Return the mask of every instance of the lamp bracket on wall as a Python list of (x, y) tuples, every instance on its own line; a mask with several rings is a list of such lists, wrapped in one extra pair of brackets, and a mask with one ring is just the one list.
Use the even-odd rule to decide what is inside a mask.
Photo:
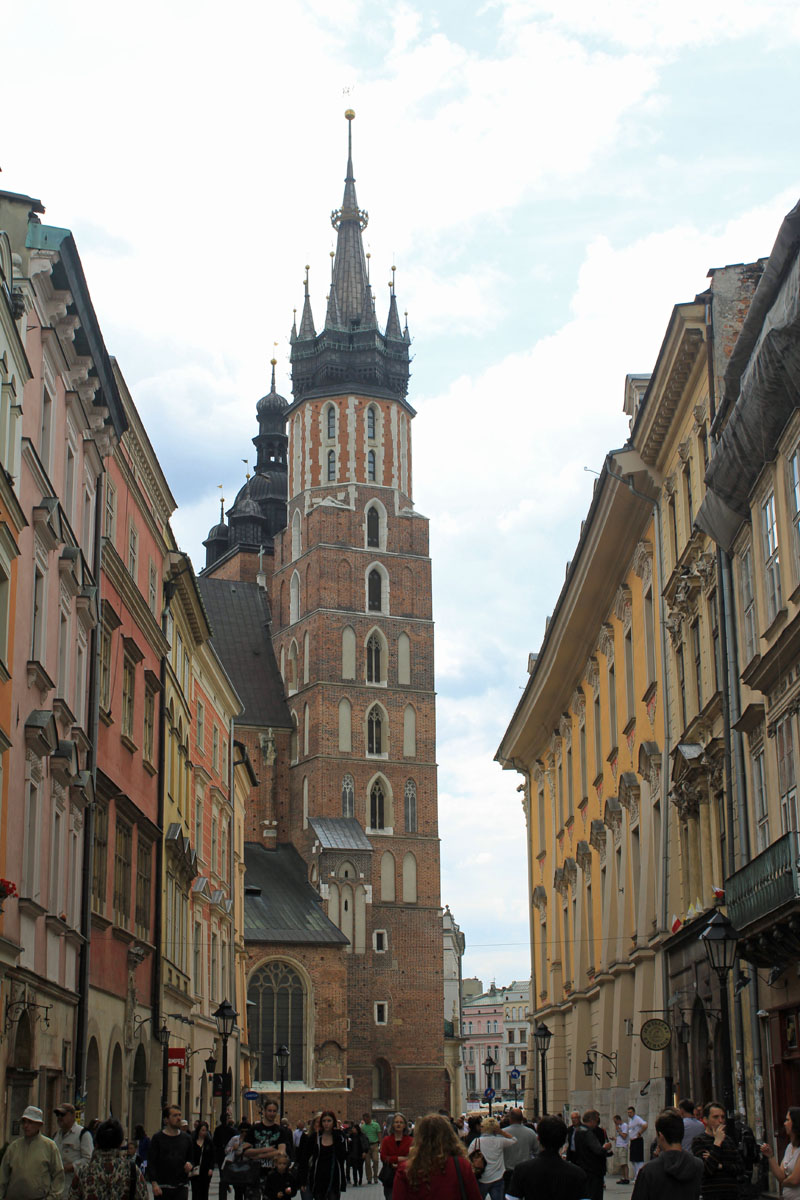
[(14, 1001), (9, 1000), (6, 1005), (4, 1027), (3, 1033), (8, 1033), (11, 1027), (19, 1022), (25, 1013), (30, 1014), (32, 1021), (41, 1020), (45, 1028), (49, 1028), (49, 1012), (53, 1006), (35, 1003), (26, 999)]
[(587, 1077), (593, 1077), (600, 1079), (601, 1075), (597, 1068), (597, 1061), (601, 1058), (610, 1064), (609, 1068), (606, 1071), (606, 1075), (610, 1078), (617, 1076), (617, 1052), (612, 1052), (611, 1055), (593, 1048), (588, 1048), (586, 1054), (586, 1058), (583, 1063), (584, 1071)]

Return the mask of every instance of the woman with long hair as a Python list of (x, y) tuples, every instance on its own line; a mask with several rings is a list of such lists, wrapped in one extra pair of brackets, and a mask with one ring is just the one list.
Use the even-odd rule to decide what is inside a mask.
[(422, 1118), (416, 1122), (412, 1144), (407, 1159), (399, 1163), (394, 1181), (393, 1200), (481, 1200), (480, 1193), (472, 1168), (465, 1154), (465, 1150), (450, 1121), (436, 1113)]
[(346, 1190), (345, 1166), (346, 1154), (346, 1144), (335, 1114), (330, 1110), (323, 1110), (320, 1115), (318, 1129), (312, 1140), (305, 1184), (313, 1200), (338, 1200), (342, 1191)]
[(203, 1120), (199, 1124), (192, 1136), (193, 1169), (191, 1177), (191, 1186), (192, 1200), (208, 1200), (210, 1182), (214, 1166), (214, 1152), (208, 1122)]
[(775, 1151), (766, 1143), (761, 1146), (761, 1151), (767, 1159), (770, 1171), (779, 1182), (784, 1200), (800, 1200), (800, 1107), (789, 1107), (784, 1123), (784, 1129), (789, 1140), (782, 1160), (779, 1165)]
[(409, 1126), (406, 1119), (402, 1113), (395, 1113), (392, 1118), (388, 1132), (381, 1142), (380, 1149), (381, 1169), (379, 1175), (379, 1180), (383, 1185), (385, 1200), (392, 1200), (394, 1178), (399, 1163), (407, 1158), (412, 1142)]

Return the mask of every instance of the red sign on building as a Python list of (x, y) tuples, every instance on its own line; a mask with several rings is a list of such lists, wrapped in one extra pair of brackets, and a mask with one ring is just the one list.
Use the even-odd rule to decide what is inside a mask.
[(182, 1069), (186, 1068), (186, 1051), (185, 1047), (170, 1047), (168, 1050), (168, 1065), (171, 1067), (178, 1067)]

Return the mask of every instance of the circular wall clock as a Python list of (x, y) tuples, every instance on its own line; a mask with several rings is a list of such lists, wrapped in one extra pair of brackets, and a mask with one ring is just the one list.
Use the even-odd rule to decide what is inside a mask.
[(652, 1051), (663, 1051), (671, 1041), (672, 1031), (669, 1025), (663, 1019), (657, 1018), (647, 1019), (643, 1025), (640, 1032), (641, 1039), (646, 1048)]

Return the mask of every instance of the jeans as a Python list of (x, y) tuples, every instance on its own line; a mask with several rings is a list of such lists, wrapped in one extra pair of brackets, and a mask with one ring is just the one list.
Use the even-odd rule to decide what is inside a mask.
[(482, 1197), (487, 1197), (491, 1200), (504, 1200), (505, 1190), (503, 1177), (490, 1183), (484, 1183), (480, 1180), (477, 1181)]

